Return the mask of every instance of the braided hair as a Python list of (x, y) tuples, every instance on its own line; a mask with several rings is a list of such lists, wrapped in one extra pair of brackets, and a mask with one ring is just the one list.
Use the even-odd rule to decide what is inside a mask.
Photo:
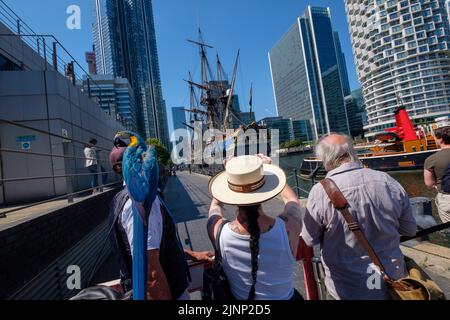
[(258, 260), (259, 253), (260, 249), (259, 246), (260, 234), (260, 230), (258, 222), (259, 214), (259, 210), (260, 206), (259, 205), (255, 206), (250, 206), (241, 209), (246, 214), (248, 221), (248, 225), (250, 236), (251, 265), (252, 269), (252, 277), (253, 283), (251, 288), (249, 294), (248, 300), (255, 300), (257, 273), (259, 267)]

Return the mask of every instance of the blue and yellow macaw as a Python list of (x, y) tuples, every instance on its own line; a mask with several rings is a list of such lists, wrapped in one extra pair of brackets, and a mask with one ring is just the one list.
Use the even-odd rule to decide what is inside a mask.
[(157, 154), (154, 146), (147, 146), (144, 140), (138, 135), (130, 131), (117, 132), (115, 139), (115, 144), (119, 141), (125, 142), (127, 148), (123, 156), (122, 165), (123, 176), (128, 192), (133, 203), (133, 274), (132, 278), (133, 284), (133, 300), (146, 300), (147, 276), (147, 249), (148, 219), (152, 205), (157, 195), (158, 187), (159, 175)]

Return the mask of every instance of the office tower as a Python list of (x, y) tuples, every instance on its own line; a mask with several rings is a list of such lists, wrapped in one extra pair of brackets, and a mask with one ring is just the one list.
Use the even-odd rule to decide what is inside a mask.
[(311, 141), (313, 140), (313, 136), (311, 128), (310, 121), (306, 120), (293, 120), (292, 122), (294, 135), (294, 139), (296, 140), (300, 140), (303, 142)]
[(416, 121), (433, 121), (436, 117), (450, 114), (450, 54), (449, 50), (450, 32), (448, 14), (445, 1), (421, 1), (417, 0), (389, 1), (346, 0), (345, 4), (359, 80), (362, 86), (368, 121), (364, 128), (367, 137), (371, 138), (388, 128), (395, 126), (394, 111), (400, 106), (405, 106), (411, 118)]
[(85, 54), (86, 62), (88, 65), (88, 71), (90, 75), (95, 75), (97, 74), (96, 59), (95, 52), (86, 52)]
[(117, 31), (118, 24), (117, 9), (117, 2), (109, 0), (93, 0), (93, 21), (92, 25), (94, 46), (94, 50), (96, 59), (97, 73), (106, 75), (107, 74), (118, 76), (121, 72), (117, 68), (119, 50), (120, 35)]
[(339, 65), (342, 51), (335, 47), (338, 42), (332, 28), (331, 21), (331, 16), (329, 8), (313, 7), (309, 6), (304, 13), (291, 27), (270, 51), (269, 56), (275, 100), (279, 116), (296, 120), (309, 120), (315, 140), (332, 131), (337, 132), (349, 133), (349, 130), (344, 100), (343, 79), (344, 75)]
[(351, 95), (351, 92), (347, 68), (345, 55), (344, 55), (338, 33), (334, 31), (334, 35), (333, 35), (335, 43), (336, 52), (338, 61), (338, 66), (341, 77), (342, 90), (343, 92), (344, 97)]
[(102, 110), (110, 115), (114, 115), (128, 130), (134, 130), (137, 121), (135, 111), (136, 111), (133, 91), (127, 79), (113, 76), (111, 75), (91, 75), (89, 80), (85, 77), (82, 85), (83, 91), (96, 99)]
[(365, 114), (364, 109), (364, 102), (361, 89), (354, 90), (350, 95), (345, 97), (345, 102), (348, 118), (351, 136), (355, 138), (363, 136), (364, 132), (363, 128), (364, 114)]
[(259, 121), (260, 125), (265, 127), (269, 130), (271, 130), (275, 129), (279, 130), (279, 139), (280, 139), (279, 143), (280, 145), (286, 142), (293, 141), (294, 139), (294, 130), (292, 124), (292, 120), (290, 119), (284, 119), (281, 117), (267, 117)]
[(172, 108), (173, 128), (174, 130), (183, 129), (187, 129), (186, 125), (184, 124), (189, 124), (189, 121), (187, 120), (185, 108), (183, 107), (174, 107)]
[(255, 114), (252, 110), (252, 112), (241, 112), (240, 114), (240, 118), (241, 122), (245, 125), (248, 125), (256, 121), (255, 118)]
[(103, 74), (110, 74), (128, 79), (134, 91), (137, 119), (138, 117), (137, 131), (148, 138), (153, 137), (159, 138), (167, 146), (169, 142), (166, 106), (162, 92), (155, 30), (152, 5), (152, 0), (95, 0), (95, 16), (93, 29), (96, 54), (98, 55), (97, 61), (98, 73)]

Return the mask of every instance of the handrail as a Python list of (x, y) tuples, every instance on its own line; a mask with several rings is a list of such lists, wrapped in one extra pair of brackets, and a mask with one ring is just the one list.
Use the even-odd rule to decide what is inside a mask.
[[(86, 145), (89, 143), (87, 142), (83, 142), (83, 141), (67, 137), (57, 134), (53, 133), (43, 130), (31, 127), (12, 121), (0, 118), (0, 124), (4, 123), (19, 127), (29, 130), (48, 135), (54, 137), (63, 139), (71, 142), (75, 142), (81, 144)], [(96, 146), (97, 149), (99, 149), (110, 152), (112, 150), (105, 148)]]
[[(91, 190), (99, 189), (102, 190), (103, 186), (103, 181), (102, 176), (114, 173), (114, 171), (105, 171), (101, 165), (109, 163), (109, 159), (94, 158), (78, 156), (71, 153), (78, 153), (75, 150), (69, 151), (68, 147), (70, 142), (72, 148), (77, 148), (76, 143), (85, 146), (89, 143), (44, 130), (35, 128), (13, 121), (4, 119), (0, 119), (0, 125), (3, 124), (14, 126), (52, 137), (63, 139), (63, 154), (57, 154), (35, 151), (18, 150), (7, 148), (0, 148), (0, 155), (3, 153), (12, 153), (30, 156), (38, 156), (47, 157), (51, 159), (56, 158), (85, 160), (94, 160), (97, 164), (97, 172), (81, 173), (77, 172), (71, 173), (72, 168), (69, 168), (69, 173), (57, 175), (53, 171), (51, 175), (20, 177), (12, 177), (4, 178), (4, 174), (0, 180), (0, 185), (13, 182), (28, 181), (48, 179), (56, 179), (69, 178), (66, 182), (66, 194), (60, 197), (53, 197), (43, 202), (36, 203), (39, 204), (61, 199), (67, 198), (69, 203), (73, 203), (73, 196), (77, 194)], [(95, 176), (93, 175), (98, 175), (98, 187), (96, 188), (85, 189), (79, 192), (72, 192), (73, 187), (71, 178), (76, 177)], [(110, 149), (96, 146), (96, 149), (110, 152)], [(0, 218), (6, 218), (6, 213), (0, 213)], [(12, 212), (17, 210), (9, 211), (7, 213)], [(116, 180), (113, 184), (117, 184)], [(35, 206), (36, 204), (30, 205)]]
[[(86, 93), (91, 98), (98, 99), (100, 104), (103, 104), (102, 87), (89, 73), (83, 66), (55, 36), (51, 34), (38, 34), (25, 22), (2, 0), (0, 0), (0, 21), (8, 28), (11, 33), (0, 34), (1, 37), (17, 37), (39, 56), (43, 59), (44, 65), (46, 71), (50, 65), (56, 71), (66, 77), (66, 68), (71, 63), (74, 67), (71, 72), (73, 84), (77, 81), (87, 81), (87, 93), (84, 84), (81, 90)], [(116, 119), (126, 126), (126, 120), (122, 117)], [(91, 95), (91, 87), (93, 87), (99, 94)], [(19, 61), (18, 65), (26, 66), (23, 61)], [(81, 72), (76, 71), (81, 69)], [(77, 68), (75, 71), (75, 64)]]
[[(44, 176), (28, 177), (12, 178), (0, 179), (0, 183), (11, 182), (23, 181), (32, 180), (41, 180), (45, 179), (64, 178), (68, 177), (87, 176), (92, 176), (94, 173), (83, 173), (79, 174), (75, 174), (59, 175)], [(103, 171), (100, 173), (95, 173), (96, 174), (103, 174), (114, 173), (114, 171)]]
[(29, 155), (46, 156), (58, 158), (72, 159), (85, 160), (96, 160), (97, 162), (108, 163), (109, 163), (109, 161), (96, 159), (96, 158), (81, 157), (73, 156), (69, 156), (54, 154), (48, 153), (44, 153), (27, 151), (10, 149), (0, 148), (0, 152), (13, 153), (24, 154)]

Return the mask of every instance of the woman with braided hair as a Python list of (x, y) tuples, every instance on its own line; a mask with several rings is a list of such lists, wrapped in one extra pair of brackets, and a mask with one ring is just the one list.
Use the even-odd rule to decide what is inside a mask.
[[(228, 280), (232, 294), (238, 300), (296, 300), (302, 298), (294, 288), (293, 273), (296, 259), (298, 243), (301, 230), (303, 210), (296, 195), (286, 183), (286, 177), (282, 169), (272, 164), (272, 160), (264, 155), (235, 157), (225, 164), (225, 171), (212, 178), (209, 185), (209, 190), (213, 198), (211, 205), (208, 224), (208, 232), (212, 242), (215, 243), (218, 236), (223, 268)], [(273, 218), (266, 214), (262, 204), (278, 195), (285, 204), (285, 211), (277, 217)], [(224, 220), (223, 204), (238, 206), (237, 217), (232, 223)]]

